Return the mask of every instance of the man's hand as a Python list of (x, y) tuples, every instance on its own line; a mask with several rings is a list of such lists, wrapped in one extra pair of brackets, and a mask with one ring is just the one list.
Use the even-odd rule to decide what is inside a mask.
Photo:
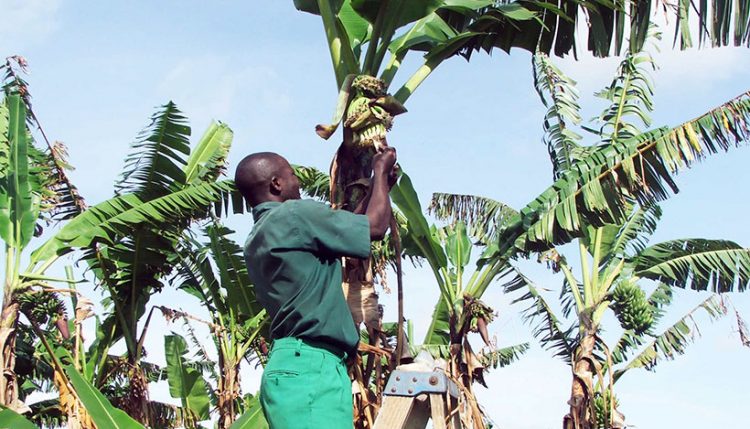
[(400, 166), (397, 164), (395, 164), (392, 169), (388, 177), (388, 181), (389, 189), (393, 189), (392, 188), (397, 182), (400, 176)]
[(372, 166), (374, 173), (382, 177), (386, 178), (391, 175), (397, 158), (395, 147), (385, 146), (374, 155), (372, 163)]

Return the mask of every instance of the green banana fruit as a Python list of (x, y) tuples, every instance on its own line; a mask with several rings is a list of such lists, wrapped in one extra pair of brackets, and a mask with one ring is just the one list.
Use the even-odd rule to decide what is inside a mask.
[(633, 330), (640, 335), (647, 331), (653, 323), (654, 319), (653, 310), (646, 297), (645, 293), (637, 284), (629, 282), (622, 282), (617, 285), (611, 294), (612, 302), (612, 308), (622, 327), (627, 330)]

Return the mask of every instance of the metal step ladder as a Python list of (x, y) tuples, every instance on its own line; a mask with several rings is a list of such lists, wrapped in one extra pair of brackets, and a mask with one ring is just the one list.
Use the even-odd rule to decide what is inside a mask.
[(457, 409), (458, 403), (458, 389), (454, 382), (449, 379), (445, 373), (436, 371), (410, 371), (397, 369), (391, 374), (383, 395), (383, 402), (374, 425), (374, 429), (424, 429), (431, 418), (433, 429), (461, 429), (460, 417)]

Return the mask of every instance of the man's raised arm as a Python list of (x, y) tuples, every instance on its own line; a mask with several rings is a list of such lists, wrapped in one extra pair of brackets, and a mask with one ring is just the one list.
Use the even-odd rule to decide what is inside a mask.
[(395, 148), (387, 146), (374, 155), (372, 164), (373, 174), (369, 199), (365, 213), (368, 218), (370, 225), (370, 236), (372, 241), (378, 241), (383, 239), (388, 228), (392, 214), (391, 204), (389, 196), (389, 192), (392, 184), (391, 178), (396, 160), (396, 152)]

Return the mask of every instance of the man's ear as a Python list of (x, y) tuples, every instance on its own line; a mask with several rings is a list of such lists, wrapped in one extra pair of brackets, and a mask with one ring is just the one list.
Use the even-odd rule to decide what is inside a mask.
[(281, 182), (278, 176), (273, 176), (270, 181), (269, 184), (269, 189), (270, 193), (274, 195), (278, 195), (280, 194), (282, 189)]

